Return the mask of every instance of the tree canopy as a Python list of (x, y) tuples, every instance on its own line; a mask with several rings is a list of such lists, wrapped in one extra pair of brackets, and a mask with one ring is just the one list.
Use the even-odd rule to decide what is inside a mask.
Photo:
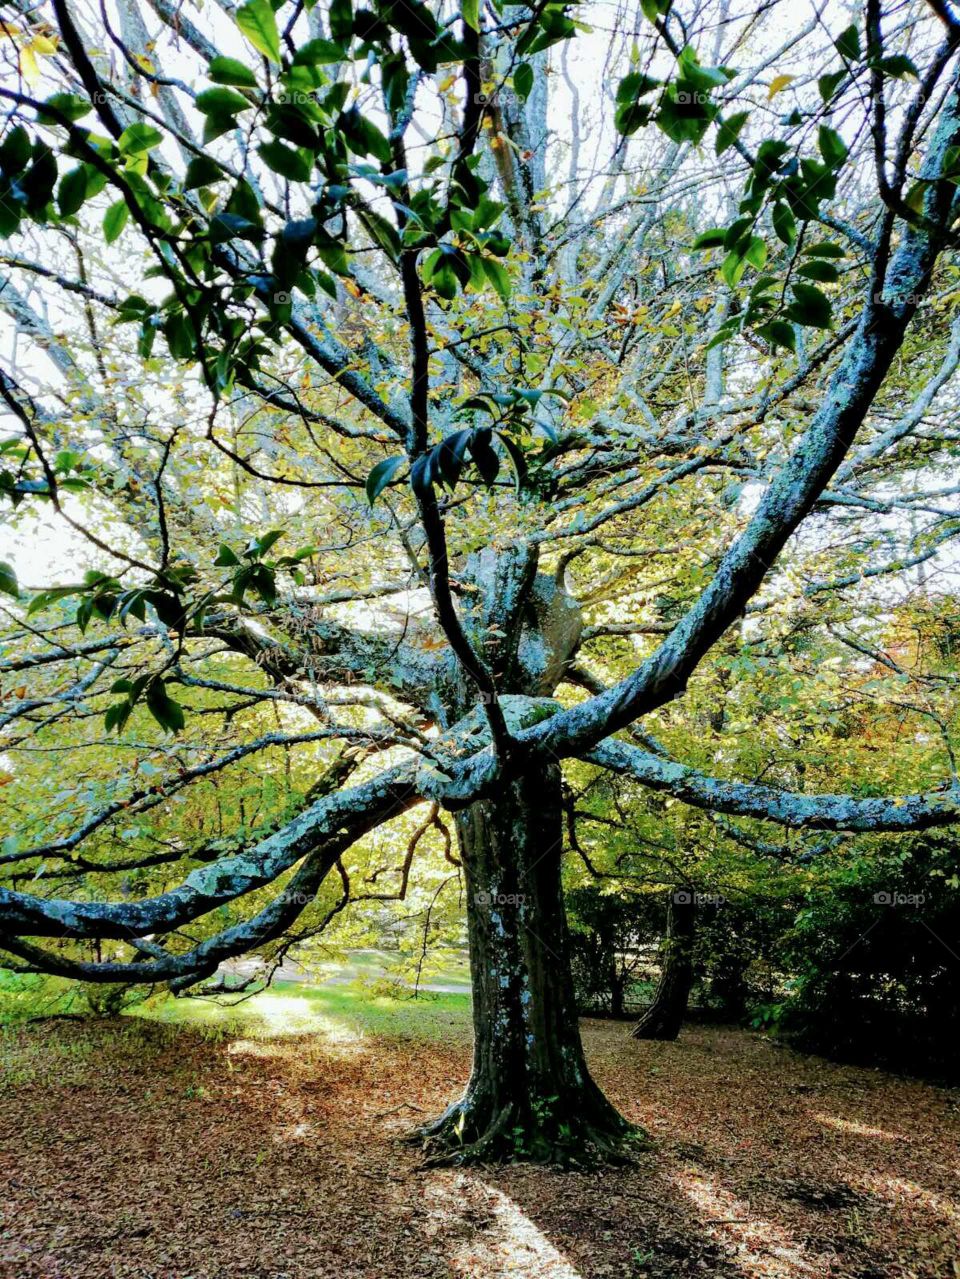
[[(611, 794), (630, 804), (645, 839), (664, 836), (668, 856), (707, 843), (716, 859), (808, 861), (845, 838), (950, 826), (960, 820), (954, 753), (957, 611), (950, 569), (957, 535), (957, 180), (960, 175), (959, 20), (947, 3), (865, 4), (855, 22), (781, 3), (735, 15), (722, 0), (649, 0), (614, 15), (588, 4), (225, 3), (194, 11), (159, 0), (119, 0), (111, 6), (18, 0), (3, 7), (0, 160), (0, 309), (6, 317), (0, 495), (7, 502), (2, 646), (4, 787), (0, 944), (12, 968), (106, 982), (197, 984), (227, 958), (321, 933), (351, 900), (404, 898), (428, 849), (423, 905), (461, 875), (487, 913), (470, 924), (475, 968), (499, 945), (497, 901), (517, 897), (568, 844), (591, 860), (576, 823), (610, 822)], [(518, 933), (503, 970), (533, 972), (545, 957)], [(543, 914), (523, 917), (537, 941), (556, 913), (555, 888), (538, 882)]]

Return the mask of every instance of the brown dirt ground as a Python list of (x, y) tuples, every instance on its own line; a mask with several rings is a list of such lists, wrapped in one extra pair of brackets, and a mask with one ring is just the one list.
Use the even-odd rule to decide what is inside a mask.
[(960, 1094), (877, 1072), (802, 1057), (741, 1030), (690, 1027), (675, 1045), (631, 1042), (621, 1024), (586, 1022), (585, 1041), (595, 1076), (625, 1113), (646, 1127), (658, 1144), (632, 1168), (573, 1174), (535, 1168), (418, 1171), (418, 1153), (396, 1142), (398, 1133), (455, 1096), (468, 1070), (469, 1048), (459, 1041), (222, 1038), (125, 1020), (118, 1024), (48, 1023), (5, 1034), (0, 1104), (0, 1275), (14, 1279), (491, 1279), (513, 1275), (531, 1279), (678, 1279), (683, 1276), (797, 1279), (958, 1279), (960, 1267)]

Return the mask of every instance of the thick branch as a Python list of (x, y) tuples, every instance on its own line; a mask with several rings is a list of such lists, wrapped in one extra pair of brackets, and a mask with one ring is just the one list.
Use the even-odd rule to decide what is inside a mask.
[(943, 790), (895, 797), (859, 799), (841, 795), (805, 795), (753, 784), (721, 780), (618, 741), (608, 741), (582, 757), (606, 769), (634, 778), (649, 788), (664, 792), (695, 807), (735, 816), (756, 818), (795, 828), (859, 832), (897, 832), (916, 831), (960, 823), (960, 788), (949, 785)]

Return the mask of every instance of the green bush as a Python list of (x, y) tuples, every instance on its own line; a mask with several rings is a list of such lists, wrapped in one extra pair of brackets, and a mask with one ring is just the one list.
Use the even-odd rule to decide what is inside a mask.
[(792, 977), (779, 1014), (780, 1029), (797, 1045), (838, 1058), (905, 1069), (911, 1072), (953, 1079), (960, 1077), (956, 1048), (960, 1038), (960, 847), (954, 836), (937, 836), (881, 845), (873, 855), (837, 862), (824, 882), (814, 890), (781, 944), (782, 965)]

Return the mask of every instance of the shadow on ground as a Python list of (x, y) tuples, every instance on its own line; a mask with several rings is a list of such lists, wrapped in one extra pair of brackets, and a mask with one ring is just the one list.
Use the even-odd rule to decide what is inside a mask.
[(0, 1121), (0, 1275), (25, 1279), (434, 1279), (519, 1276), (523, 1279), (673, 1279), (683, 1276), (879, 1279), (954, 1279), (960, 1219), (957, 1203), (960, 1121), (956, 1094), (883, 1074), (801, 1057), (741, 1031), (691, 1027), (676, 1044), (636, 1043), (616, 1023), (585, 1023), (585, 1040), (595, 1075), (624, 1112), (645, 1126), (659, 1144), (632, 1168), (574, 1175), (521, 1166), (494, 1170), (418, 1170), (417, 1153), (395, 1141), (399, 1133), (455, 1096), (467, 1073), (470, 1055), (462, 1024), (437, 1043), (368, 1035), (355, 1030), (286, 1038), (174, 1028), (123, 1019), (120, 1023), (51, 1023), (5, 1032)]

